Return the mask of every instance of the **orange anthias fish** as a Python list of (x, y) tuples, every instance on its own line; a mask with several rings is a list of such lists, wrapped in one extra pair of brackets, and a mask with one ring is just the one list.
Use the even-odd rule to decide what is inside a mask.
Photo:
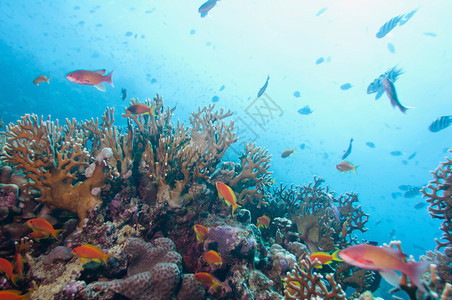
[(260, 228), (265, 227), (263, 228), (268, 228), (270, 223), (270, 218), (264, 215), (265, 216), (262, 216), (258, 218), (257, 219), (257, 227)]
[(353, 166), (350, 162), (346, 161), (344, 161), (336, 165), (336, 167), (340, 172), (345, 173), (343, 172), (347, 173), (351, 171), (354, 171), (352, 172), (356, 173), (356, 168), (359, 166)]
[(56, 239), (58, 240), (58, 233), (64, 230), (60, 229), (61, 230), (55, 230), (53, 226), (46, 220), (41, 218), (34, 218), (36, 219), (31, 219), (26, 222), (29, 227), (35, 232), (40, 231), (44, 233), (47, 233), (52, 236)]
[(217, 183), (216, 181), (216, 186), (218, 193), (220, 199), (224, 199), (226, 203), (228, 206), (232, 206), (232, 216), (234, 216), (234, 211), (235, 211), (237, 207), (241, 207), (242, 206), (236, 203), (237, 200), (234, 192), (230, 187), (223, 183), (218, 181)]
[(19, 276), (21, 276), (23, 273), (24, 267), (23, 258), (21, 254), (19, 253), (17, 253), (15, 259), (16, 270), (17, 270)]
[(426, 292), (426, 290), (421, 282), (422, 278), (424, 272), (431, 262), (424, 261), (420, 262), (406, 263), (406, 255), (399, 250), (391, 247), (382, 247), (366, 244), (357, 244), (344, 249), (339, 252), (339, 256), (346, 262), (354, 266), (370, 270), (379, 271), (384, 279), (394, 286), (399, 287), (400, 280), (400, 276), (394, 271), (398, 271), (406, 275), (414, 285), (415, 284), (421, 291)]
[(87, 244), (74, 248), (71, 252), (74, 255), (76, 255), (82, 258), (82, 260), (88, 258), (100, 263), (100, 261), (103, 261), (106, 266), (107, 262), (107, 258), (113, 255), (108, 254), (105, 254), (102, 249), (99, 248), (93, 245)]
[(284, 151), (283, 152), (281, 155), (282, 158), (286, 158), (290, 156), (294, 153), (295, 153), (295, 148), (293, 149), (288, 149)]
[(210, 286), (216, 291), (216, 288), (219, 287), (224, 286), (215, 281), (215, 279), (211, 274), (203, 272), (201, 272), (199, 273), (194, 274), (194, 278), (201, 284), (204, 284)]
[(49, 233), (40, 231), (34, 231), (29, 234), (26, 236), (32, 239), (37, 242), (40, 242), (41, 239), (45, 239), (49, 237), (50, 236)]
[(15, 290), (3, 290), (1, 291), (0, 292), (0, 299), (5, 300), (20, 300), (29, 299), (30, 295), (30, 292), (26, 293), (27, 294), (21, 295), (23, 291)]
[(155, 105), (151, 106), (142, 103), (138, 103), (133, 105), (128, 108), (126, 108), (126, 113), (129, 114), (135, 114), (139, 115), (144, 114), (150, 114), (154, 116), (155, 117), (156, 115), (155, 110), (156, 106)]
[(203, 258), (206, 263), (211, 264), (217, 265), (221, 267), (222, 265), (222, 259), (220, 255), (215, 251), (214, 250), (210, 250), (203, 255)]
[(37, 85), (37, 87), (40, 83), (44, 82), (47, 82), (49, 85), (49, 81), (51, 77), (46, 77), (45, 75), (41, 75), (37, 77), (33, 80), (33, 84)]
[(113, 88), (114, 86), (112, 81), (112, 77), (113, 71), (111, 71), (107, 76), (105, 68), (100, 70), (93, 71), (85, 70), (77, 70), (70, 73), (65, 76), (70, 82), (82, 85), (91, 85), (95, 87), (99, 90), (105, 92), (106, 89), (102, 82), (108, 82)]
[(207, 239), (209, 232), (209, 230), (205, 227), (201, 225), (197, 224), (193, 226), (194, 230), (196, 234), (196, 236), (198, 243), (202, 243)]
[(325, 252), (315, 252), (310, 255), (310, 259), (313, 261), (315, 259), (320, 260), (318, 261), (322, 264), (320, 265), (315, 266), (315, 268), (322, 268), (322, 265), (329, 264), (333, 262), (333, 260), (338, 261), (344, 261), (339, 257), (338, 256), (339, 250), (337, 250), (332, 254), (331, 255)]
[[(13, 271), (13, 265), (7, 260), (3, 258), (0, 258), (0, 272), (5, 274), (13, 283), (13, 284), (17, 286), (16, 282), (18, 278), (18, 275), (14, 274)], [(0, 299), (2, 299), (1, 297)]]

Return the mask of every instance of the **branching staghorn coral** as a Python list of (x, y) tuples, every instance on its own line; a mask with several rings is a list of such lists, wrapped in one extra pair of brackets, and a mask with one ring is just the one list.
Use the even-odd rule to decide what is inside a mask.
[[(452, 160), (446, 156), (447, 161), (440, 164), (440, 166), (435, 170), (431, 172), (434, 176), (434, 180), (428, 183), (427, 187), (423, 187), (422, 192), (427, 199), (426, 201), (430, 203), (428, 210), (433, 219), (435, 218), (443, 220), (442, 224), (440, 228), (443, 232), (441, 240), (435, 239), (438, 245), (436, 249), (438, 250), (444, 247), (452, 247)], [(448, 151), (452, 154), (452, 149)]]
[(244, 206), (247, 203), (253, 203), (254, 198), (258, 200), (258, 209), (263, 205), (268, 205), (264, 200), (265, 196), (264, 191), (265, 184), (270, 180), (270, 176), (273, 172), (269, 172), (270, 162), (272, 156), (268, 154), (268, 150), (258, 147), (254, 143), (252, 144), (246, 143), (244, 153), (240, 156), (242, 170), (237, 176), (230, 181), (230, 186), (239, 194), (237, 198), (239, 203)]
[(286, 283), (284, 293), (285, 294), (284, 299), (346, 299), (345, 294), (340, 285), (335, 282), (333, 276), (329, 274), (325, 276), (327, 282), (322, 275), (314, 272), (315, 268), (314, 267), (321, 264), (318, 260), (312, 261), (308, 255), (305, 252), (300, 258), (298, 263), (292, 271), (287, 273), (287, 277), (283, 280)]
[(41, 192), (38, 200), (46, 204), (50, 207), (64, 209), (77, 214), (81, 222), (94, 207), (102, 205), (102, 200), (92, 191), (103, 187), (106, 179), (111, 175), (109, 169), (102, 158), (91, 164), (89, 177), (82, 174), (89, 165), (92, 159), (86, 147), (88, 141), (74, 119), (70, 121), (66, 119), (66, 125), (60, 126), (57, 119), (55, 123), (49, 120), (45, 121), (34, 114), (23, 116), (17, 125), (11, 124), (6, 127), (6, 144), (3, 151), (4, 161), (22, 169), (29, 181), (29, 186)]

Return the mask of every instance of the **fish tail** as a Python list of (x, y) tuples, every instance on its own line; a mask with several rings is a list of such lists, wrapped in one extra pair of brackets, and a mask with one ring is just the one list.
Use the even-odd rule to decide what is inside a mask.
[(352, 168), (352, 169), (355, 174), (356, 174), (356, 169), (359, 165), (355, 166)]
[(50, 77), (49, 78), (48, 77), (46, 81), (49, 85), (50, 82), (48, 81), (52, 78)]
[(332, 260), (341, 261), (343, 261), (343, 259), (341, 259), (338, 255), (340, 251), (339, 249), (335, 251), (332, 255)]
[(51, 235), (58, 241), (59, 241), (58, 236), (59, 233), (63, 231), (63, 229), (58, 229), (60, 230), (54, 230)]
[(155, 111), (156, 109), (156, 105), (153, 105), (150, 109), (150, 114), (155, 117), (157, 116)]
[(214, 281), (212, 285), (213, 290), (216, 292), (217, 291), (217, 287), (223, 287), (223, 285)]
[(402, 112), (405, 113), (407, 113), (405, 112), (409, 109), (413, 109), (415, 107), (409, 107), (401, 106), (399, 107)]
[(105, 80), (108, 84), (109, 83), (113, 88), (114, 86), (112, 79), (112, 75), (114, 71), (113, 69), (108, 75), (106, 75)]
[(408, 276), (411, 282), (418, 287), (421, 291), (426, 292), (427, 292), (422, 282), (423, 275), (426, 269), (430, 266), (431, 262), (426, 261), (423, 261), (419, 262), (406, 264), (406, 269), (402, 272), (404, 273)]
[(112, 254), (104, 254), (101, 259), (104, 263), (106, 266), (107, 264), (107, 262), (108, 258), (112, 256)]
[(236, 204), (232, 206), (232, 215), (234, 218), (234, 213), (237, 208), (242, 206), (240, 205), (236, 203)]
[(10, 277), (11, 282), (15, 285), (13, 286), (19, 286), (17, 283), (17, 282), (20, 277), (20, 275), (16, 274), (12, 274), (11, 279)]

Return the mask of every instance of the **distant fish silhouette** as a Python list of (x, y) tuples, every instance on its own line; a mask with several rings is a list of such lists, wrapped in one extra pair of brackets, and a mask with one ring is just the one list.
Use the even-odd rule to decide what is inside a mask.
[(366, 145), (371, 148), (375, 148), (375, 144), (372, 142), (366, 142)]
[(323, 63), (324, 62), (324, 58), (322, 57), (321, 57), (317, 59), (315, 63), (318, 65), (319, 64)]
[(307, 104), (306, 106), (305, 106), (302, 108), (298, 110), (298, 113), (302, 115), (308, 115), (312, 113), (313, 112)]
[(347, 90), (351, 88), (352, 86), (352, 84), (348, 83), (344, 83), (346, 84), (342, 84), (340, 87), (341, 90)]
[(262, 86), (257, 95), (257, 97), (259, 97), (266, 91), (268, 84), (269, 80), (269, 76), (268, 74), (267, 79), (264, 85)]
[(416, 209), (420, 209), (424, 208), (427, 204), (425, 201), (422, 201), (417, 203), (414, 205), (415, 210)]
[(204, 3), (198, 8), (198, 12), (200, 13), (201, 18), (204, 18), (212, 8), (216, 5), (217, 1), (218, 0), (209, 0)]
[(399, 16), (393, 18), (387, 22), (382, 26), (380, 28), (376, 35), (377, 38), (382, 38), (384, 37), (391, 31), (396, 27), (403, 18), (403, 15), (399, 15)]
[(328, 8), (326, 7), (322, 8), (316, 13), (316, 16), (319, 16), (325, 12)]
[(402, 26), (408, 22), (414, 15), (417, 11), (419, 9), (415, 9), (404, 15), (403, 14), (403, 19), (399, 22), (399, 26)]
[(392, 43), (388, 43), (387, 46), (389, 51), (393, 54), (395, 54), (395, 48), (393, 44)]
[(370, 94), (377, 93), (375, 100), (377, 100), (382, 96), (385, 91), (382, 81), (383, 78), (387, 78), (393, 82), (394, 83), (403, 72), (403, 70), (399, 68), (398, 70), (396, 66), (387, 71), (383, 74), (382, 74), (371, 83), (369, 85), (367, 88), (367, 94)]
[(400, 151), (393, 151), (389, 153), (393, 156), (401, 156), (403, 153)]
[(121, 98), (123, 102), (126, 98), (127, 100), (127, 89), (123, 88), (121, 90)]
[(441, 116), (434, 120), (429, 127), (429, 130), (432, 132), (437, 132), (442, 130), (448, 127), (452, 124), (452, 116)]
[(424, 32), (423, 34), (427, 36), (433, 37), (437, 37), (437, 34), (432, 32)]
[(348, 149), (346, 151), (342, 157), (342, 161), (343, 160), (348, 157), (351, 153), (352, 149), (352, 146), (353, 138), (351, 138)]
[(418, 187), (413, 187), (411, 188), (405, 192), (403, 196), (406, 198), (413, 198), (419, 195), (420, 195), (420, 189), (422, 188)]

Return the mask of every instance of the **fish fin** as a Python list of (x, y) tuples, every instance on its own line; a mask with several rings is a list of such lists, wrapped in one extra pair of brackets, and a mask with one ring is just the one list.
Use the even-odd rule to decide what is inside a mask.
[(203, 18), (206, 17), (208, 13), (206, 12), (205, 13), (201, 13), (200, 15), (202, 19)]
[(98, 83), (100, 84), (93, 85), (94, 87), (103, 92), (106, 92), (106, 88), (105, 87), (102, 83)]
[(16, 274), (12, 274), (14, 275), (10, 278), (12, 283), (16, 286), (20, 286), (17, 284), (17, 281), (20, 277), (20, 275)]
[(375, 99), (376, 100), (378, 100), (380, 97), (381, 99), (381, 97), (385, 91), (386, 90), (382, 90), (382, 91), (377, 92)]
[(48, 81), (52, 78), (50, 77), (49, 78), (48, 77), (46, 81), (49, 85), (50, 82)]
[(104, 254), (102, 257), (102, 261), (103, 261), (106, 266), (107, 264), (107, 262), (109, 258), (113, 256), (112, 254)]
[(339, 249), (335, 251), (332, 255), (332, 260), (341, 261), (343, 261), (343, 259), (341, 259), (338, 255), (340, 251)]
[(352, 169), (355, 174), (356, 174), (356, 169), (359, 165), (355, 166), (352, 168)]
[(408, 107), (402, 106), (398, 108), (404, 113), (407, 113), (405, 112), (409, 109), (413, 109), (415, 107)]
[(395, 287), (399, 287), (400, 285), (401, 276), (396, 273), (395, 271), (391, 270), (387, 269), (389, 270), (380, 270), (379, 272), (382, 277), (390, 284)]
[(217, 291), (217, 287), (223, 287), (223, 285), (214, 281), (212, 285), (213, 290), (216, 292)]
[(106, 69), (102, 69), (93, 71), (94, 72), (102, 75), (106, 74)]
[(114, 70), (112, 70), (107, 76), (106, 74), (105, 81), (108, 83), (114, 88), (114, 83), (113, 85), (112, 77)]
[(63, 231), (63, 229), (58, 229), (60, 230), (55, 230), (52, 234), (53, 237), (58, 241), (59, 241), (58, 236), (59, 233)]
[(322, 265), (318, 265), (314, 266), (314, 268), (318, 269), (322, 269)]
[(431, 262), (426, 261), (423, 261), (419, 262), (406, 264), (403, 273), (407, 275), (412, 283), (418, 287), (423, 293), (427, 292), (422, 281), (425, 270), (430, 266)]
[(155, 112), (156, 109), (156, 105), (153, 105), (150, 109), (150, 114), (155, 117), (157, 116)]
[(85, 264), (87, 261), (87, 259), (83, 257), (81, 258), (82, 264)]
[(103, 260), (98, 258), (93, 258), (93, 262), (94, 260), (95, 262), (100, 264), (100, 262), (101, 264)]

